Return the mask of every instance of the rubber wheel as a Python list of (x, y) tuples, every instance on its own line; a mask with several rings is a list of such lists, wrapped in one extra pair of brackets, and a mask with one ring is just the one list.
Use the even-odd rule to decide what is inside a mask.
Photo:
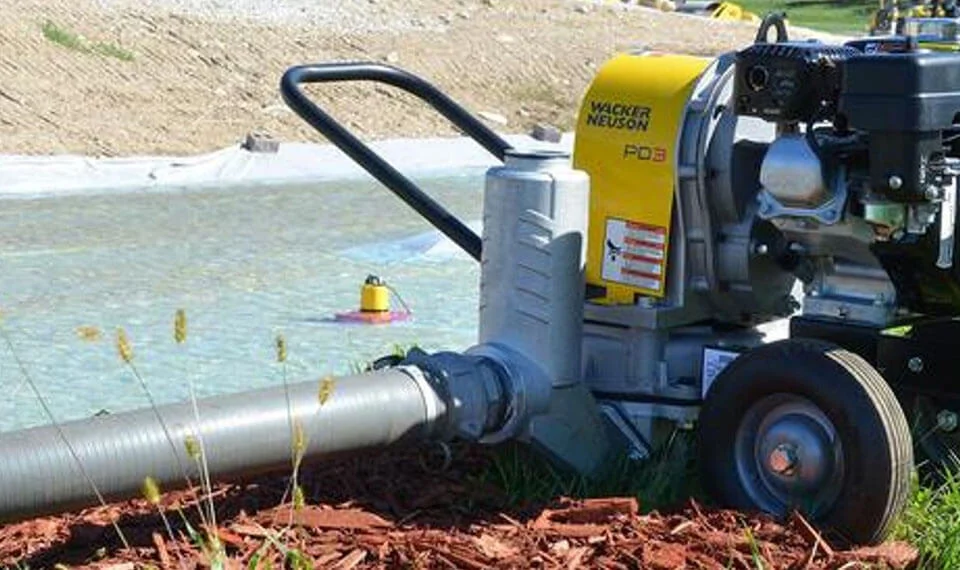
[(699, 461), (705, 490), (721, 505), (741, 510), (766, 512), (781, 517), (796, 509), (821, 528), (843, 540), (858, 544), (876, 544), (886, 537), (907, 502), (913, 466), (912, 442), (909, 428), (899, 402), (880, 374), (861, 357), (828, 343), (803, 339), (794, 339), (763, 345), (735, 359), (717, 378), (708, 393), (699, 418)]

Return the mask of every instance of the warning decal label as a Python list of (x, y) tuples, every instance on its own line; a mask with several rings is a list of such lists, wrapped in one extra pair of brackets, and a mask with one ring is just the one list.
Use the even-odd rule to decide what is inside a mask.
[(652, 291), (661, 291), (665, 270), (666, 228), (611, 218), (607, 218), (604, 248), (604, 257), (601, 277), (606, 280), (633, 286)]

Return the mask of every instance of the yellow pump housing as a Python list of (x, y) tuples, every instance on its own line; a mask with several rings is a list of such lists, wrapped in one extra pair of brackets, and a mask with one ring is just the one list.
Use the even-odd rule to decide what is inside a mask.
[(697, 80), (709, 63), (710, 59), (646, 52), (619, 55), (602, 66), (588, 89), (580, 109), (575, 135), (574, 166), (588, 173), (591, 179), (590, 213), (586, 271), (587, 284), (605, 291), (595, 302), (609, 304), (634, 304), (637, 295), (663, 297), (665, 293), (666, 267), (676, 180), (676, 154), (686, 104)]

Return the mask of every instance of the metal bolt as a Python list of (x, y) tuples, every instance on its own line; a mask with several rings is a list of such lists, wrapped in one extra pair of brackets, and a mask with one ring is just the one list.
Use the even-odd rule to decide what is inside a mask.
[(770, 468), (775, 472), (782, 475), (789, 475), (795, 468), (799, 461), (798, 455), (795, 446), (784, 443), (778, 445), (770, 454), (768, 461)]
[(909, 359), (908, 364), (908, 368), (911, 372), (916, 373), (920, 373), (923, 369), (924, 363), (921, 357), (916, 356)]
[(888, 181), (888, 185), (891, 189), (895, 190), (899, 190), (903, 185), (903, 180), (898, 176), (894, 175), (889, 177)]
[(940, 188), (936, 186), (930, 185), (925, 188), (925, 197), (929, 200), (939, 200), (942, 196), (942, 192)]
[(960, 424), (960, 419), (958, 419), (958, 415), (954, 412), (950, 410), (941, 410), (937, 416), (937, 426), (941, 431), (948, 432), (952, 432), (956, 430)]
[(784, 296), (783, 301), (788, 312), (792, 313), (800, 309), (802, 305), (792, 294), (788, 294)]

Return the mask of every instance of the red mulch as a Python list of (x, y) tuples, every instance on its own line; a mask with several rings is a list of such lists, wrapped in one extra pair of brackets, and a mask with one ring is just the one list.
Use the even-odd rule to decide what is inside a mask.
[[(424, 469), (415, 451), (374, 453), (307, 468), (300, 474), (308, 505), (292, 514), (290, 504), (279, 505), (286, 483), (285, 477), (267, 477), (215, 487), (218, 531), (229, 557), (228, 568), (246, 568), (258, 553), (263, 567), (282, 568), (282, 554), (264, 536), (289, 529), (279, 541), (309, 557), (313, 567), (343, 570), (369, 568), (542, 568), (757, 569), (753, 556), (760, 556), (766, 569), (910, 568), (916, 562), (916, 550), (902, 543), (889, 543), (876, 548), (837, 551), (799, 518), (781, 524), (769, 518), (708, 509), (692, 501), (670, 513), (641, 514), (634, 498), (577, 500), (559, 499), (552, 504), (505, 509), (502, 494), (471, 479), (489, 459), (484, 451), (460, 451), (452, 467), (440, 473)], [(171, 507), (179, 504), (193, 525), (198, 520), (194, 499), (188, 492), (170, 492), (163, 497), (163, 506), (178, 538), (171, 541), (155, 506), (139, 500), (0, 527), (0, 565), (19, 565), (34, 569), (55, 567), (131, 570), (138, 568), (207, 568), (203, 554), (188, 539), (179, 515)], [(132, 548), (123, 549), (109, 521), (117, 520)]]

